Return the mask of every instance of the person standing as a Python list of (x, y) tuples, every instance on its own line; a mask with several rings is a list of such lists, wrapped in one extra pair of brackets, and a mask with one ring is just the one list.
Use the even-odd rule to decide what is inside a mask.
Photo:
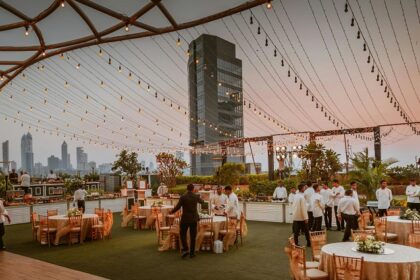
[(25, 171), (24, 171), (22, 176), (21, 174), (21, 188), (24, 190), (25, 194), (25, 195), (29, 193), (29, 189), (31, 184), (31, 179), (29, 174)]
[(287, 198), (287, 190), (284, 186), (282, 181), (280, 181), (279, 180), (278, 185), (274, 191), (273, 196), (273, 200), (278, 200), (282, 202), (285, 202)]
[(312, 208), (312, 197), (314, 193), (314, 190), (312, 186), (312, 182), (311, 181), (307, 181), (306, 186), (306, 188), (304, 192), (304, 195), (306, 202), (308, 214), (308, 229), (312, 229), (314, 220)]
[(234, 193), (233, 192), (231, 186), (230, 187), (229, 185), (225, 187), (225, 193), (228, 199), (227, 202), (227, 206), (225, 212), (227, 216), (232, 218), (235, 217), (239, 220), (241, 215), (241, 212), (239, 206), (239, 201), (237, 195)]
[[(182, 208), (182, 214), (180, 224), (180, 234), (182, 246), (182, 258), (187, 257), (189, 253), (191, 259), (192, 258), (195, 257), (195, 247), (197, 231), (197, 226), (199, 218), (197, 207), (198, 204), (204, 204), (204, 201), (197, 195), (193, 192), (194, 188), (194, 184), (188, 184), (187, 189), (187, 193), (181, 196), (179, 201), (175, 208), (169, 213), (174, 214)], [(188, 247), (187, 240), (187, 233), (188, 229), (190, 233), (190, 243)]]
[(324, 212), (324, 219), (325, 225), (327, 230), (331, 230), (332, 218), (332, 208), (334, 204), (333, 196), (332, 191), (328, 186), (327, 182), (324, 182), (320, 191), (320, 194), (322, 198), (322, 203), (325, 207)]
[(9, 175), (9, 179), (11, 184), (14, 185), (18, 184), (19, 179), (19, 175), (16, 173), (15, 169), (12, 169), (11, 173)]
[(228, 198), (222, 191), (222, 187), (218, 186), (217, 191), (217, 192), (214, 196), (211, 201), (213, 210), (213, 214), (221, 216), (224, 215), (224, 210), (226, 206), (228, 203)]
[(77, 207), (78, 209), (82, 209), (82, 213), (86, 212), (85, 211), (85, 198), (88, 193), (87, 192), (84, 188), (83, 186), (79, 186), (79, 188), (75, 191), (74, 195), (74, 199), (73, 204), (74, 206), (77, 202)]
[(168, 194), (168, 188), (164, 183), (160, 183), (160, 184), (157, 190), (157, 195), (160, 197), (164, 196)]
[(295, 245), (299, 245), (299, 236), (300, 232), (304, 232), (306, 239), (307, 243), (307, 247), (311, 247), (308, 227), (308, 213), (307, 209), (306, 202), (304, 195), (305, 184), (298, 184), (298, 193), (295, 195), (292, 207), (293, 211), (292, 210), (293, 216), (293, 223), (292, 227), (294, 238)]
[(288, 199), (289, 207), (289, 215), (290, 215), (294, 214), (292, 213), (293, 211), (292, 207), (294, 200), (294, 199), (296, 195), (296, 188), (294, 187), (292, 187), (290, 191), (291, 191), (289, 195), (287, 201)]
[(5, 229), (4, 224), (6, 221), (7, 220), (10, 225), (11, 221), (7, 211), (4, 206), (3, 201), (4, 200), (0, 199), (0, 251), (6, 249), (3, 241), (3, 237), (5, 233)]
[(314, 231), (320, 231), (322, 226), (322, 218), (324, 209), (324, 205), (322, 203), (322, 197), (320, 194), (320, 188), (318, 184), (313, 184), (314, 193), (312, 197), (312, 206), (311, 206), (313, 214), (314, 220), (313, 225), (311, 230)]
[[(352, 196), (354, 200), (355, 200), (358, 206), (358, 209), (360, 209), (360, 202), (357, 190), (357, 182), (353, 181), (349, 183), (352, 191)], [(357, 221), (360, 215), (360, 210), (357, 214), (356, 212), (356, 221)], [(356, 225), (356, 229), (359, 229), (359, 226), (357, 222)]]
[(356, 230), (357, 228), (357, 214), (360, 211), (359, 206), (355, 199), (353, 197), (353, 191), (350, 189), (345, 191), (345, 194), (343, 198), (339, 201), (338, 208), (338, 215), (339, 219), (343, 219), (346, 221), (346, 225), (344, 234), (343, 238), (343, 242), (349, 241), (351, 234), (351, 229)]
[(332, 183), (333, 187), (332, 186), (332, 191), (334, 206), (334, 212), (336, 219), (337, 231), (338, 231), (344, 230), (344, 219), (341, 219), (341, 221), (338, 217), (338, 205), (340, 200), (344, 197), (344, 193), (345, 191), (343, 187), (343, 186), (340, 185), (338, 180), (336, 179), (334, 179)]
[(420, 197), (419, 199), (420, 193), (420, 186), (418, 186), (416, 185), (416, 181), (413, 177), (411, 180), (410, 178), (410, 184), (406, 187), (407, 203), (407, 207), (411, 209), (412, 210), (417, 210), (419, 213), (420, 211)]
[(387, 186), (387, 181), (385, 180), (381, 180), (380, 183), (380, 187), (376, 192), (376, 196), (378, 203), (378, 216), (381, 217), (385, 215), (387, 216), (387, 211), (390, 206), (392, 199), (393, 199), (392, 192)]

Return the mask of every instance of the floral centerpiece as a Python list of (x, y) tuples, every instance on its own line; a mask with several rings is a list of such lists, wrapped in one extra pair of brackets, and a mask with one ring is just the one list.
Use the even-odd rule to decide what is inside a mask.
[(381, 241), (377, 241), (374, 236), (368, 236), (357, 239), (356, 240), (356, 246), (357, 244), (356, 250), (360, 252), (374, 254), (383, 254), (385, 250), (384, 249), (385, 243)]
[(417, 211), (417, 210), (406, 209), (406, 211), (402, 212), (401, 216), (400, 214), (400, 219), (409, 220), (411, 220), (420, 221), (420, 215)]
[(82, 213), (83, 212), (79, 211), (80, 210), (76, 208), (72, 208), (67, 211), (67, 216), (70, 217), (82, 215)]
[(154, 201), (151, 206), (152, 207), (163, 207), (163, 201)]

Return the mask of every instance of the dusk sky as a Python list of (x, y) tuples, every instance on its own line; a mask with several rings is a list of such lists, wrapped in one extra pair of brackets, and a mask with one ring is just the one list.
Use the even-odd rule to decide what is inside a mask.
[[(139, 151), (141, 160), (150, 161), (157, 152), (183, 150), (187, 155), (189, 138), (188, 105), (187, 44), (203, 33), (216, 35), (236, 44), (236, 54), (243, 64), (243, 91), (245, 99), (252, 107), (244, 106), (244, 136), (249, 137), (285, 133), (277, 123), (281, 123), (293, 132), (333, 130), (337, 126), (323, 116), (326, 111), (345, 128), (369, 127), (405, 122), (394, 105), (395, 99), (412, 122), (420, 121), (420, 18), (413, 0), (349, 0), (355, 19), (355, 26), (351, 26), (352, 14), (344, 12), (344, 0), (274, 0), (270, 11), (263, 6), (252, 9), (254, 24), (250, 24), (251, 11), (245, 12), (196, 27), (167, 34), (79, 49), (43, 60), (29, 67), (2, 90), (0, 96), (0, 141), (10, 140), (10, 159), (20, 164), (20, 137), (29, 130), (33, 137), (35, 161), (45, 163), (49, 155), (61, 156), (60, 147), (64, 139), (68, 143), (73, 167), (76, 159), (75, 151), (77, 146), (83, 146), (90, 159), (100, 163), (113, 161), (118, 151), (124, 147)], [(68, 6), (59, 9), (39, 24), (48, 45), (85, 36), (91, 31)], [(401, 165), (414, 163), (415, 156), (420, 156), (420, 136), (415, 136), (408, 126), (382, 127), (383, 158), (395, 157)], [(194, 5), (195, 0), (182, 0), (183, 5), (177, 5), (171, 1), (164, 2), (180, 23), (238, 5), (244, 1), (207, 1), (213, 4)], [(39, 44), (34, 31), (25, 36), (23, 29), (0, 32), (0, 46), (27, 46)], [(126, 15), (131, 15), (144, 1), (97, 1)], [(13, 3), (32, 16), (49, 5), (51, 1), (9, 1), (4, 2)], [(92, 17), (99, 30), (106, 29), (116, 21), (83, 6), (85, 13)], [(344, 155), (343, 136), (319, 138), (320, 142)], [(162, 26), (167, 25), (166, 19), (153, 9), (141, 18), (144, 23)], [(351, 152), (358, 152), (367, 147), (373, 152), (373, 142), (348, 136)], [(276, 144), (289, 146), (308, 143), (304, 139), (293, 137), (275, 137)], [(266, 166), (265, 144), (254, 143), (252, 147), (256, 160)], [(20, 53), (0, 51), (0, 60), (17, 60), (31, 56), (31, 52)], [(15, 22), (18, 18), (0, 9), (0, 25)], [(377, 78), (377, 74), (391, 92), (389, 99)], [(177, 8), (191, 3), (188, 13)], [(251, 162), (250, 149), (246, 144), (247, 162)], [(129, 33), (140, 32), (140, 28), (130, 26)], [(111, 35), (128, 33), (122, 29)], [(182, 45), (175, 44), (179, 36)], [(0, 65), (0, 70), (5, 70), (8, 66)], [(306, 97), (306, 88), (312, 93)], [(358, 24), (361, 32), (358, 40)], [(363, 50), (364, 41), (368, 50)]]

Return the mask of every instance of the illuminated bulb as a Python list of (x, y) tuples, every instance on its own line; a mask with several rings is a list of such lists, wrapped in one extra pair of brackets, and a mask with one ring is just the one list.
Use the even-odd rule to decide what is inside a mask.
[(80, 64), (79, 62), (76, 66), (76, 69), (80, 69)]
[(121, 64), (118, 69), (118, 72), (121, 73), (122, 71), (122, 69)]
[(179, 36), (176, 43), (178, 47), (179, 45), (180, 47), (181, 42)]
[(64, 8), (65, 6), (65, 4), (63, 0), (61, 3), (61, 7)]
[(44, 57), (46, 55), (45, 51), (43, 51), (42, 54)]
[(99, 50), (99, 56), (102, 56), (103, 54), (101, 47)]
[(125, 26), (125, 31), (128, 32), (129, 30), (129, 25), (127, 23)]
[(28, 36), (29, 34), (29, 26), (25, 26), (25, 36)]

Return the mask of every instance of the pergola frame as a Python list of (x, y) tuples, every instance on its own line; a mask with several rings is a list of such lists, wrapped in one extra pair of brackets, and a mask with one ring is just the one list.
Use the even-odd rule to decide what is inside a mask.
[[(0, 32), (20, 28), (31, 27), (38, 39), (40, 45), (24, 46), (0, 46), (0, 52), (21, 52), (34, 51), (35, 53), (25, 60), (19, 61), (0, 61), (0, 65), (11, 65), (8, 69), (0, 72), (3, 80), (0, 84), (0, 90), (29, 66), (42, 60), (53, 56), (77, 49), (100, 44), (153, 36), (168, 33), (185, 29), (200, 25), (232, 15), (268, 2), (268, 0), (251, 0), (235, 7), (198, 19), (187, 22), (178, 23), (164, 5), (161, 0), (151, 0), (137, 11), (130, 16), (127, 16), (89, 0), (55, 0), (49, 7), (42, 11), (36, 16), (32, 18), (26, 15), (22, 12), (14, 7), (0, 0), (0, 7), (21, 19), (21, 21), (4, 25), (0, 25)], [(37, 24), (46, 18), (59, 8), (64, 3), (70, 7), (77, 13), (90, 29), (93, 34), (72, 40), (51, 44), (46, 44), (42, 33)], [(98, 31), (92, 21), (83, 11), (80, 7), (80, 4), (91, 8), (101, 13), (119, 20), (116, 24), (102, 31)], [(171, 25), (164, 27), (156, 27), (141, 22), (141, 17), (156, 6)], [(145, 31), (129, 34), (104, 37), (114, 32), (129, 25), (144, 29)]]

